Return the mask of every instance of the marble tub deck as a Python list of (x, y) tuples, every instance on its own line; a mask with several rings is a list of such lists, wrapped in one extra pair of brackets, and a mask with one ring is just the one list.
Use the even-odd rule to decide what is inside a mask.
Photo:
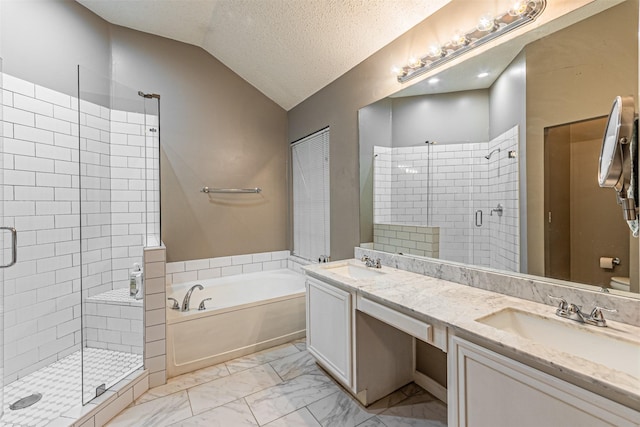
[(367, 408), (362, 407), (325, 372), (319, 368), (310, 354), (306, 350), (303, 339), (227, 362), (170, 379), (166, 385), (151, 389), (111, 421), (108, 426), (265, 426), (273, 427), (332, 426), (390, 427), (411, 426), (447, 426), (447, 406), (414, 384), (410, 384), (386, 397)]

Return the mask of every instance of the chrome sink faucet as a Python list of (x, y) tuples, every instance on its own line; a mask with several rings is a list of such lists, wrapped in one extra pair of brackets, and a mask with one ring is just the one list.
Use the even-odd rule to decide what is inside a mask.
[(203, 290), (203, 286), (199, 284), (196, 284), (191, 287), (187, 292), (183, 300), (182, 306), (181, 307), (181, 311), (187, 311), (189, 310), (189, 306), (190, 300), (192, 294), (195, 289)]
[(584, 323), (600, 327), (606, 327), (606, 321), (603, 314), (603, 311), (612, 312), (617, 312), (617, 310), (598, 306), (594, 307), (588, 315), (582, 311), (582, 307), (572, 303), (568, 303), (564, 298), (547, 295), (552, 299), (559, 301), (556, 311), (557, 316), (569, 319), (580, 323)]
[(374, 261), (373, 259), (366, 255), (364, 255), (361, 260), (364, 262), (366, 267), (371, 267), (378, 268), (378, 269), (382, 267), (380, 258), (378, 258)]

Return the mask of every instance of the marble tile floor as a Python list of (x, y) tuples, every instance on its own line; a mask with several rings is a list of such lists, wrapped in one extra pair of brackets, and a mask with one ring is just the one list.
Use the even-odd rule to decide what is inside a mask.
[(351, 426), (374, 427), (426, 426), (443, 427), (447, 425), (447, 406), (414, 384), (410, 384), (375, 403), (368, 408), (364, 408), (315, 363), (311, 355), (307, 352), (303, 341), (299, 340), (214, 366), (172, 378), (165, 385), (151, 389), (111, 421), (107, 426), (147, 426), (151, 427), (170, 426), (229, 426), (233, 427), (256, 426), (282, 427), (331, 426), (347, 427)]
[[(43, 368), (5, 386), (3, 398), (4, 405), (2, 418), (0, 420), (0, 427), (36, 427), (45, 426), (62, 414), (81, 404), (81, 389), (83, 377), (82, 372), (84, 368), (85, 399), (89, 400), (95, 396), (95, 386), (104, 383), (109, 386), (141, 366), (143, 362), (142, 355), (92, 348), (84, 348), (84, 361), (80, 351), (75, 352)], [(42, 394), (42, 399), (30, 407), (18, 410), (10, 410), (9, 405), (21, 398), (37, 392)]]

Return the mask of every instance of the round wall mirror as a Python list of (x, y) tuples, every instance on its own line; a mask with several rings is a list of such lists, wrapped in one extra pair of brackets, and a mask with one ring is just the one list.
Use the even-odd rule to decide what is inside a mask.
[(632, 137), (635, 107), (633, 97), (630, 96), (624, 97), (619, 96), (615, 98), (608, 120), (603, 140), (599, 163), (598, 179), (600, 187), (614, 187), (618, 190), (622, 190), (622, 185), (621, 180), (623, 172), (623, 160), (624, 154), (622, 145), (630, 142)]

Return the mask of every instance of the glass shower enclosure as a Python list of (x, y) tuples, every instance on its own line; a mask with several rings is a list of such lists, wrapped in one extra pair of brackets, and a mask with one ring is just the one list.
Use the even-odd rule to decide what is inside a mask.
[(17, 247), (10, 230), (1, 230), (3, 265), (11, 264), (14, 247), (17, 253), (17, 263), (0, 270), (0, 313), (3, 350), (0, 364), (3, 389), (2, 422), (12, 423), (19, 419), (29, 425), (43, 425), (78, 405), (87, 403), (143, 365), (144, 299), (131, 294), (130, 275), (136, 263), (142, 266), (143, 248), (160, 245), (159, 206), (159, 99), (144, 98), (136, 91), (79, 66), (77, 96), (66, 94), (0, 72), (2, 87), (1, 181), (0, 226), (17, 229)]
[(373, 171), (374, 221), (374, 249), (395, 253), (423, 256), (510, 271), (520, 271), (520, 259), (518, 137), (517, 125), (487, 142), (431, 143), (419, 146), (399, 147), (374, 147)]

